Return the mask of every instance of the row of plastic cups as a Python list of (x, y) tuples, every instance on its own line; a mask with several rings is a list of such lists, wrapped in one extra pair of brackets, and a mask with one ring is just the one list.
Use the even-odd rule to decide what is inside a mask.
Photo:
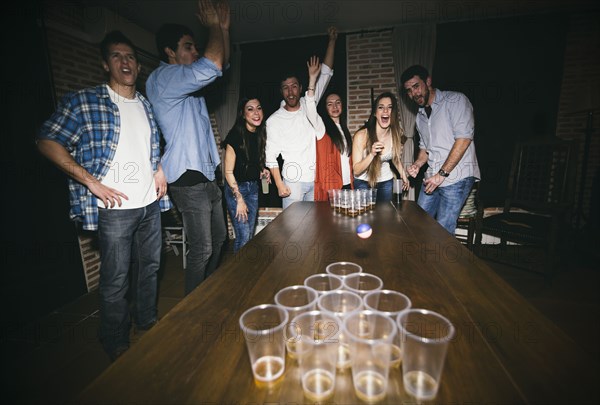
[(328, 190), (328, 196), (331, 208), (340, 213), (351, 216), (356, 216), (374, 208), (377, 198), (377, 188), (371, 189), (356, 189), (352, 190), (348, 189), (334, 189)]
[[(427, 310), (411, 309), (410, 299), (399, 292), (381, 289), (383, 283), (379, 277), (363, 272), (359, 265), (349, 262), (338, 262), (327, 266), (327, 273), (309, 276), (304, 282), (305, 286), (293, 286), (282, 289), (275, 296), (276, 305), (269, 304), (252, 308), (244, 313), (240, 319), (240, 324), (245, 334), (255, 379), (258, 384), (275, 381), (283, 375), (285, 360), (285, 346), (290, 356), (298, 359), (303, 389), (307, 396), (316, 401), (329, 397), (333, 393), (336, 369), (344, 369), (351, 366), (355, 391), (360, 398), (371, 401), (378, 400), (385, 396), (389, 366), (398, 366), (403, 359), (403, 381), (408, 393), (420, 399), (432, 399), (437, 392), (447, 344), (454, 332), (451, 323), (440, 315)], [(256, 329), (260, 319), (267, 322), (266, 329)], [(266, 343), (261, 337), (268, 337)]]
[[(313, 310), (299, 314), (288, 323), (289, 315), (285, 308), (278, 305), (266, 304), (247, 310), (240, 320), (246, 339), (254, 376), (258, 385), (273, 383), (282, 377), (285, 369), (285, 342), (293, 342), (295, 355), (298, 361), (303, 391), (308, 398), (318, 402), (328, 398), (334, 393), (336, 370), (351, 366), (353, 384), (356, 395), (363, 400), (371, 402), (384, 399), (387, 389), (389, 372), (394, 354), (396, 336), (400, 335), (404, 389), (411, 395), (420, 400), (434, 399), (437, 393), (447, 346), (454, 333), (452, 325), (441, 315), (422, 309), (408, 309), (399, 313), (395, 319), (379, 311), (359, 309), (340, 315), (324, 310)], [(324, 294), (321, 299), (331, 295), (354, 294), (347, 291), (335, 291)]]

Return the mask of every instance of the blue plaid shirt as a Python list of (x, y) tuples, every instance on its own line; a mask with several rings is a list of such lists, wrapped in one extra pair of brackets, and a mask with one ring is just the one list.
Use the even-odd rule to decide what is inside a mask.
[[(38, 139), (46, 139), (54, 141), (65, 147), (75, 160), (79, 164), (97, 179), (101, 181), (108, 172), (112, 163), (119, 139), (120, 131), (120, 116), (118, 108), (111, 100), (105, 83), (98, 86), (67, 94), (62, 100), (55, 112), (42, 126), (38, 135)], [(86, 186), (68, 177), (71, 210), (69, 215), (72, 220), (83, 222), (83, 230), (98, 230), (98, 210), (97, 199)], [(150, 103), (138, 91), (137, 95), (143, 104), (147, 114), (151, 130), (151, 159), (152, 167), (156, 172), (160, 157), (159, 130)], [(172, 207), (166, 195), (159, 201), (162, 212)]]

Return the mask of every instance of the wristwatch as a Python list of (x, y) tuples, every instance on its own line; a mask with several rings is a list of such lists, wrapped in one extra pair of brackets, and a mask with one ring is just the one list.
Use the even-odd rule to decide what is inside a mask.
[(445, 171), (446, 170), (440, 169), (438, 173), (438, 174), (443, 177), (447, 177), (451, 174), (450, 173)]

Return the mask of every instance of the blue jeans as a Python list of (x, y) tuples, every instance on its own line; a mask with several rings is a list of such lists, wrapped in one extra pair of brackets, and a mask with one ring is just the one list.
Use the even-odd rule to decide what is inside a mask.
[(222, 204), (222, 194), (217, 182), (213, 181), (185, 187), (169, 186), (170, 194), (174, 201), (177, 208), (181, 213), (188, 244), (188, 251), (187, 266), (185, 270), (185, 294), (187, 295), (217, 268), (220, 259), (221, 249), (226, 237), (226, 229)]
[(132, 284), (133, 314), (136, 325), (141, 329), (145, 329), (157, 321), (157, 273), (159, 268), (162, 243), (160, 209), (157, 201), (143, 208), (122, 210), (99, 208), (98, 227), (98, 236), (101, 259), (99, 284), (100, 306), (100, 319), (99, 338), (106, 352), (110, 355), (129, 346), (129, 332), (131, 324), (129, 307), (126, 296), (129, 286), (129, 270), (132, 269)]
[(225, 182), (225, 199), (227, 204), (227, 208), (235, 231), (234, 252), (236, 252), (248, 242), (254, 235), (258, 213), (258, 181), (249, 181), (247, 182), (239, 182), (238, 187), (239, 191), (243, 198), (248, 208), (248, 218), (246, 222), (241, 222), (236, 218), (237, 202), (229, 185)]
[(475, 177), (468, 177), (452, 185), (444, 187), (438, 187), (430, 194), (426, 194), (422, 186), (420, 192), (418, 199), (418, 205), (422, 208), (451, 234), (454, 236), (458, 217), (469, 193), (475, 181)]
[(314, 182), (303, 182), (295, 181), (297, 182), (288, 181), (284, 180), (285, 184), (290, 188), (291, 192), (290, 196), (286, 197), (282, 199), (282, 206), (284, 210), (286, 208), (294, 202), (299, 201), (314, 201)]
[[(376, 202), (380, 203), (381, 202), (387, 202), (391, 201), (392, 197), (393, 179), (377, 183), (375, 188), (377, 188), (377, 198)], [(354, 185), (355, 189), (367, 189), (371, 188), (368, 182), (360, 179), (354, 178)]]

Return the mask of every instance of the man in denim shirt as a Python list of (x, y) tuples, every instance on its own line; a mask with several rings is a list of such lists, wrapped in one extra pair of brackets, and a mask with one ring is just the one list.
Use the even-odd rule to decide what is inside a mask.
[(130, 314), (126, 298), (130, 266), (133, 274), (134, 317), (138, 330), (147, 330), (157, 322), (157, 274), (159, 267), (162, 241), (160, 211), (171, 207), (165, 196), (167, 184), (159, 162), (160, 158), (159, 132), (150, 104), (136, 89), (135, 83), (141, 66), (138, 62), (134, 46), (122, 33), (115, 31), (106, 35), (100, 46), (104, 69), (109, 75), (108, 83), (66, 95), (54, 114), (42, 125), (38, 137), (38, 147), (41, 153), (69, 176), (71, 218), (82, 222), (84, 230), (98, 230), (101, 263), (99, 285), (100, 301), (100, 320), (99, 337), (105, 350), (113, 361), (129, 348)]
[(416, 119), (416, 126), (420, 136), (420, 149), (417, 159), (407, 170), (410, 176), (416, 177), (424, 163), (429, 165), (418, 199), (418, 205), (434, 218), (450, 233), (454, 235), (458, 217), (473, 184), (481, 178), (475, 150), (474, 137), (474, 120), (472, 104), (464, 94), (450, 91), (443, 91), (432, 87), (432, 78), (423, 66), (415, 65), (405, 70), (401, 77), (402, 84), (408, 96), (419, 108)]
[(220, 76), (229, 58), (229, 8), (226, 2), (220, 1), (213, 5), (211, 1), (203, 0), (198, 2), (199, 9), (197, 15), (200, 21), (209, 30), (209, 38), (202, 58), (198, 53), (191, 31), (186, 27), (175, 24), (164, 24), (156, 35), (157, 48), (162, 57), (162, 63), (149, 77), (145, 86), (166, 142), (165, 153), (162, 161), (171, 196), (181, 214), (189, 246), (185, 282), (185, 294), (189, 293), (209, 275), (214, 271), (218, 264), (221, 248), (226, 236), (226, 230), (222, 205), (222, 194), (215, 180), (215, 171), (220, 162), (218, 150), (214, 137), (205, 100), (199, 92)]

